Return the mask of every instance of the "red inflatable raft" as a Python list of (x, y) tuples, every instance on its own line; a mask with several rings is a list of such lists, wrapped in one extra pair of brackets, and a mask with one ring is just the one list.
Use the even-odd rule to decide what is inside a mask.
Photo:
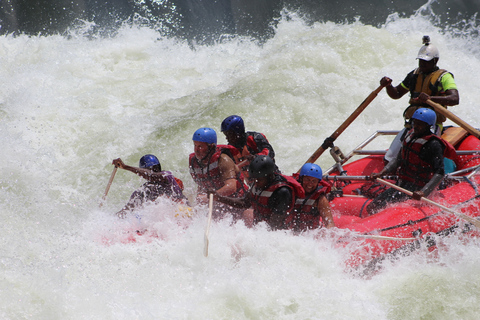
[[(386, 189), (386, 185), (366, 180), (367, 176), (384, 168), (383, 156), (386, 151), (363, 151), (364, 147), (378, 136), (395, 134), (395, 131), (378, 131), (345, 157), (338, 149), (334, 157), (336, 164), (326, 172), (324, 178), (332, 184), (332, 189), (335, 196), (330, 203), (336, 226), (340, 228), (351, 230), (360, 240), (347, 261), (348, 266), (371, 271), (379, 267), (378, 262), (386, 258), (410, 252), (422, 242), (426, 243), (428, 247), (434, 248), (434, 235), (445, 235), (458, 230), (477, 235), (478, 228), (458, 217), (480, 217), (480, 197), (477, 187), (480, 182), (480, 156), (480, 140), (460, 128), (447, 128), (443, 137), (457, 149), (457, 156), (454, 160), (457, 170), (448, 174), (441, 189), (432, 193), (428, 198), (439, 204), (454, 210), (457, 214), (453, 214), (423, 201), (410, 200), (397, 204), (393, 204), (382, 211), (371, 216), (367, 215), (365, 208), (375, 195)], [(339, 241), (338, 245), (345, 246), (352, 244), (352, 238)], [(355, 155), (363, 155), (361, 159), (345, 164)]]

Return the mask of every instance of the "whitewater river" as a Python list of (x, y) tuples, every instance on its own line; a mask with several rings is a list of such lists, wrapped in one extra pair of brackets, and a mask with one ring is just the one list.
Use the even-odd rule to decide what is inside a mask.
[[(379, 28), (359, 23), (343, 24), (317, 23), (309, 27), (294, 15), (280, 22), (275, 36), (260, 46), (247, 39), (237, 39), (217, 45), (193, 48), (186, 43), (162, 38), (149, 28), (125, 27), (111, 38), (86, 38), (79, 29), (68, 36), (0, 37), (0, 319), (457, 319), (477, 319), (480, 312), (480, 242), (455, 236), (445, 239), (437, 252), (429, 253), (425, 248), (384, 268), (368, 279), (343, 266), (351, 248), (337, 249), (334, 245), (338, 232), (334, 230), (317, 239), (314, 234), (295, 236), (285, 232), (268, 232), (263, 225), (254, 230), (224, 221), (211, 226), (209, 257), (203, 257), (207, 207), (198, 207), (192, 219), (175, 218), (175, 206), (165, 201), (139, 212), (143, 219), (118, 220), (113, 216), (127, 201), (132, 191), (142, 183), (141, 178), (119, 169), (103, 206), (98, 207), (113, 168), (111, 160), (119, 157), (132, 166), (146, 153), (157, 154), (164, 168), (183, 180), (186, 194), (193, 199), (195, 187), (188, 173), (188, 154), (193, 152), (192, 133), (204, 125), (219, 130), (222, 119), (234, 113), (243, 116), (248, 130), (263, 132), (276, 150), (278, 167), (286, 174), (295, 173), (306, 160), (379, 84), (380, 77), (388, 74), (397, 85), (417, 64), (415, 58), (426, 33), (441, 52), (439, 66), (454, 73), (462, 102), (450, 110), (475, 127), (480, 127), (480, 44), (477, 26), (441, 31), (423, 17), (391, 18)], [(400, 129), (408, 97), (393, 102), (383, 90), (361, 115), (335, 142), (346, 153), (377, 129)], [(141, 225), (161, 237), (139, 236), (136, 243), (124, 243), (129, 231)], [(325, 169), (334, 163), (326, 151), (317, 162)], [(219, 143), (227, 142), (221, 133)]]

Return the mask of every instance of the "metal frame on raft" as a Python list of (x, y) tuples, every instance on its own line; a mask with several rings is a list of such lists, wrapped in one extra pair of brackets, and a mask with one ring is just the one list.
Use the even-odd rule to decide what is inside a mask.
[[(449, 234), (458, 230), (464, 233), (470, 232), (476, 228), (480, 228), (478, 219), (464, 214), (460, 211), (453, 211), (469, 202), (480, 197), (479, 190), (476, 179), (469, 181), (472, 176), (480, 172), (480, 165), (476, 165), (471, 167), (453, 172), (446, 175), (446, 179), (464, 180), (470, 183), (475, 192), (475, 196), (470, 199), (454, 205), (450, 208), (445, 207), (430, 200), (422, 197), (422, 200), (440, 208), (440, 210), (417, 221), (408, 221), (404, 224), (393, 225), (387, 228), (402, 228), (407, 224), (414, 224), (431, 218), (443, 212), (448, 212), (455, 215), (467, 223), (459, 224), (455, 224), (448, 228), (440, 231), (435, 234), (416, 234), (420, 229), (413, 231), (411, 235), (405, 234), (405, 238), (395, 237), (384, 237), (383, 232), (389, 229), (377, 229), (368, 231), (358, 236), (372, 239), (373, 240), (406, 241), (404, 245), (399, 245), (399, 247), (391, 252), (380, 253), (375, 258), (366, 260), (355, 267), (355, 269), (365, 276), (370, 276), (382, 267), (382, 262), (386, 259), (398, 259), (399, 257), (407, 255), (414, 250), (420, 247), (422, 243), (426, 243), (426, 247), (429, 248), (436, 245), (436, 236), (444, 236)], [(332, 197), (365, 197), (365, 196), (353, 194), (343, 194), (343, 188), (356, 180), (367, 182), (369, 176), (348, 176), (348, 172), (344, 170), (343, 165), (348, 162), (355, 156), (360, 156), (359, 159), (369, 156), (382, 156), (386, 154), (387, 150), (363, 150), (373, 141), (379, 137), (393, 135), (397, 135), (400, 131), (383, 130), (374, 132), (374, 133), (345, 156), (337, 146), (332, 147), (330, 152), (335, 162), (335, 164), (325, 171), (324, 180), (333, 182), (331, 193)], [(480, 150), (456, 151), (457, 155), (480, 155)], [(396, 176), (382, 177), (388, 180), (393, 180), (397, 178)], [(365, 247), (368, 252), (370, 243)], [(334, 171), (335, 175), (329, 175), (333, 173)]]
[(336, 170), (340, 173), (341, 176), (346, 176), (346, 173), (343, 169), (342, 165), (349, 161), (353, 157), (357, 155), (363, 155), (367, 156), (374, 155), (384, 155), (386, 152), (386, 150), (363, 150), (367, 145), (380, 136), (393, 135), (397, 135), (401, 130), (378, 130), (356, 147), (349, 153), (345, 157), (337, 146), (330, 149), (330, 153), (336, 163), (324, 172), (324, 177), (327, 181), (330, 173)]
[[(335, 162), (335, 164), (325, 171), (323, 176), (324, 180), (365, 180), (366, 176), (348, 176), (342, 165), (348, 161), (353, 157), (358, 155), (362, 156), (385, 155), (388, 150), (362, 150), (370, 143), (377, 138), (381, 136), (393, 135), (396, 136), (401, 130), (378, 130), (346, 155), (343, 154), (339, 147), (335, 146), (329, 150)], [(466, 178), (469, 178), (480, 171), (480, 164), (472, 167), (452, 172), (446, 175), (447, 178), (452, 179), (465, 179), (465, 174), (471, 172)], [(480, 155), (480, 150), (459, 150), (461, 151), (456, 151), (457, 155)], [(338, 171), (340, 175), (328, 175), (334, 171)]]

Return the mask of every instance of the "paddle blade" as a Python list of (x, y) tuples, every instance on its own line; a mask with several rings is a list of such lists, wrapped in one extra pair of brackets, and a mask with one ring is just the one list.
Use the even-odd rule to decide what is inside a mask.
[(204, 256), (207, 257), (208, 257), (209, 233), (209, 229), (211, 224), (213, 207), (213, 194), (210, 194), (209, 199), (209, 211), (208, 213), (207, 224), (204, 237)]
[(204, 242), (204, 256), (207, 257), (208, 257), (208, 248), (209, 242), (208, 237), (205, 233)]
[(99, 207), (102, 207), (103, 203), (104, 202), (109, 191), (111, 185), (116, 174), (118, 168), (116, 167), (115, 166), (112, 172), (109, 180), (105, 191), (103, 197), (102, 195), (102, 200), (99, 205)]

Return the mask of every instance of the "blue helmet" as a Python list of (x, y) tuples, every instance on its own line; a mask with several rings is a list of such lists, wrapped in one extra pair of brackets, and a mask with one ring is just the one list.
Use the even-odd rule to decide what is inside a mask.
[(160, 163), (157, 157), (151, 154), (147, 154), (142, 157), (141, 158), (139, 162), (139, 167), (142, 168), (148, 168), (156, 165), (160, 165)]
[(216, 133), (214, 129), (205, 127), (206, 128), (201, 128), (195, 131), (192, 138), (193, 141), (204, 142), (208, 144), (217, 144), (217, 137)]
[(233, 115), (224, 119), (221, 125), (221, 131), (224, 132), (228, 131), (232, 131), (238, 134), (238, 133), (243, 134), (245, 133), (245, 128), (243, 120), (240, 116), (234, 115)]
[(412, 119), (414, 119), (422, 121), (426, 123), (430, 126), (434, 126), (436, 123), (436, 113), (432, 109), (426, 108), (418, 108), (414, 113), (412, 117)]
[(304, 176), (308, 176), (316, 178), (320, 180), (322, 179), (322, 170), (320, 166), (316, 164), (311, 163), (307, 163), (302, 166), (302, 167), (299, 174), (300, 177)]

